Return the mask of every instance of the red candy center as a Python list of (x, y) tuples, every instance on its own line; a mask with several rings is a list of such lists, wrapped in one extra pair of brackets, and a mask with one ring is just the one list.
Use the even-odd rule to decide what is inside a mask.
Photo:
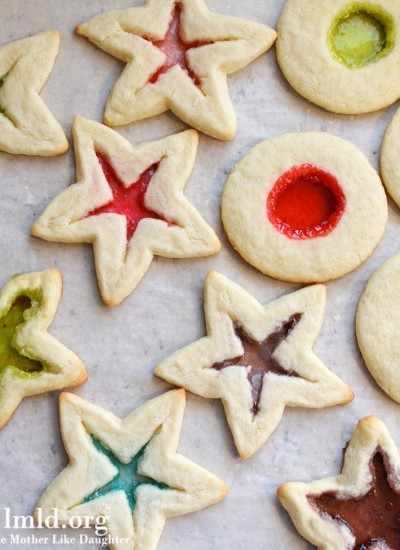
[(293, 239), (309, 239), (328, 235), (337, 225), (344, 212), (346, 200), (343, 191), (335, 177), (321, 168), (308, 164), (294, 166), (286, 172), (276, 181), (267, 198), (267, 214), (270, 221), (278, 231)]
[(112, 192), (113, 197), (109, 203), (93, 210), (86, 217), (94, 216), (105, 213), (113, 213), (125, 216), (127, 221), (127, 240), (129, 241), (133, 235), (141, 219), (150, 218), (166, 221), (170, 226), (172, 224), (156, 213), (148, 209), (145, 205), (145, 194), (151, 179), (158, 167), (158, 162), (152, 165), (143, 172), (137, 181), (126, 187), (118, 177), (106, 156), (100, 153), (96, 153), (99, 162), (102, 168), (103, 172)]
[(160, 49), (166, 55), (166, 62), (154, 72), (149, 79), (149, 83), (155, 83), (161, 74), (166, 73), (172, 66), (179, 65), (188, 75), (196, 86), (200, 86), (200, 79), (191, 69), (187, 61), (186, 52), (190, 49), (199, 47), (212, 43), (210, 42), (202, 42), (198, 41), (189, 43), (183, 41), (180, 34), (181, 5), (175, 5), (167, 32), (162, 41), (154, 41), (147, 37), (145, 39), (152, 41), (153, 45)]

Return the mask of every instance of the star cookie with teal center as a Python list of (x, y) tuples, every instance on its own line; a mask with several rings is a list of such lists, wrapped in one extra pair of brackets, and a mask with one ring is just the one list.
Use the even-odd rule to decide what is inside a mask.
[(47, 330), (55, 315), (62, 292), (62, 282), (61, 275), (55, 268), (42, 272), (21, 274), (12, 278), (0, 292), (0, 428), (7, 422), (23, 398), (27, 396), (82, 384), (88, 376), (79, 358), (71, 351), (49, 334)]
[(323, 321), (325, 298), (325, 288), (321, 285), (310, 286), (282, 297), (264, 306), (257, 301), (239, 286), (213, 270), (206, 278), (204, 303), (207, 329), (207, 335), (163, 360), (155, 369), (155, 374), (169, 382), (206, 398), (218, 398), (222, 400), (227, 418), (238, 452), (242, 458), (248, 458), (259, 449), (278, 425), (286, 406), (297, 406), (311, 408), (319, 408), (348, 402), (354, 397), (351, 389), (328, 369), (311, 350)]
[[(179, 515), (195, 511), (219, 501), (226, 495), (227, 487), (221, 480), (176, 452), (179, 440), (185, 405), (185, 394), (183, 390), (174, 390), (154, 398), (121, 420), (111, 413), (72, 394), (65, 393), (60, 396), (60, 422), (63, 441), (70, 460), (69, 464), (53, 481), (37, 503), (36, 515), (39, 507), (43, 518), (53, 514), (56, 508), (60, 521), (67, 522), (72, 517), (92, 517), (93, 525), (99, 516), (106, 517), (107, 535), (105, 539), (111, 549), (133, 550), (137, 548), (151, 550), (156, 548), (167, 517)], [(121, 539), (125, 540), (124, 546), (117, 543)]]
[(77, 33), (86, 37), (99, 47), (127, 64), (121, 76), (114, 86), (106, 105), (104, 119), (109, 126), (118, 126), (159, 114), (169, 109), (190, 126), (219, 139), (230, 140), (236, 134), (236, 120), (227, 85), (227, 76), (247, 65), (269, 49), (275, 41), (276, 32), (267, 26), (240, 18), (209, 12), (203, 0), (146, 0), (143, 6), (103, 13), (76, 28)]

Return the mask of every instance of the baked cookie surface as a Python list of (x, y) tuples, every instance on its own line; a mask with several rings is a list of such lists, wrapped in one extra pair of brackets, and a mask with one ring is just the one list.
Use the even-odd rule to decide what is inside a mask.
[(276, 37), (276, 32), (264, 25), (242, 19), (209, 12), (203, 0), (147, 0), (143, 6), (101, 14), (76, 28), (77, 33), (86, 37), (99, 47), (127, 64), (122, 75), (115, 85), (106, 104), (104, 119), (109, 126), (118, 126), (159, 114), (169, 109), (190, 126), (219, 139), (228, 140), (233, 138), (236, 132), (236, 120), (227, 85), (226, 76), (244, 67), (271, 47)]
[(294, 0), (287, 0), (279, 19), (278, 26), (277, 56), (280, 67), (287, 80), (298, 93), (310, 101), (332, 112), (347, 114), (359, 114), (378, 110), (395, 102), (400, 96), (400, 76), (397, 69), (400, 52), (399, 32), (400, 28), (400, 4), (391, 0), (377, 0), (373, 2), (349, 2), (349, 0), (337, 0), (329, 2)]
[(46, 31), (33, 36), (9, 43), (0, 48), (0, 150), (12, 153), (30, 155), (52, 156), (64, 153), (68, 148), (68, 143), (61, 127), (50, 112), (40, 97), (39, 93), (49, 76), (54, 64), (59, 48), (60, 36), (57, 31)]
[(366, 158), (355, 146), (344, 140), (326, 133), (307, 132), (285, 135), (270, 139), (257, 145), (236, 164), (226, 182), (222, 198), (222, 220), (230, 242), (244, 259), (265, 274), (281, 280), (297, 282), (320, 282), (342, 276), (359, 266), (370, 255), (382, 236), (386, 226), (387, 216), (387, 200), (379, 177)]
[(194, 165), (199, 135), (192, 129), (159, 140), (134, 147), (116, 132), (99, 123), (76, 117), (73, 128), (73, 132), (76, 154), (77, 182), (55, 198), (31, 227), (32, 234), (50, 241), (73, 243), (86, 242), (93, 243), (97, 277), (103, 299), (108, 306), (115, 306), (131, 293), (146, 272), (155, 254), (171, 258), (182, 258), (206, 256), (219, 252), (220, 244), (215, 234), (192, 205), (184, 196), (182, 191)]
[(342, 472), (337, 476), (307, 483), (290, 482), (280, 486), (278, 490), (278, 498), (286, 509), (300, 534), (310, 542), (322, 550), (348, 550), (368, 548), (376, 550), (386, 550), (400, 548), (400, 536), (398, 527), (400, 504), (400, 459), (398, 450), (383, 422), (372, 415), (359, 421), (345, 451)]
[(45, 518), (57, 509), (61, 522), (73, 517), (91, 517), (93, 525), (98, 517), (105, 517), (108, 533), (105, 539), (112, 550), (152, 550), (156, 548), (167, 517), (176, 516), (195, 511), (220, 501), (227, 493), (227, 486), (215, 476), (176, 452), (179, 440), (185, 405), (185, 394), (183, 390), (175, 390), (154, 398), (121, 420), (111, 413), (72, 394), (64, 393), (60, 396), (60, 422), (63, 441), (70, 460), (69, 464), (54, 480), (37, 503), (36, 514), (41, 510), (41, 517)]
[(383, 141), (381, 151), (380, 161), (381, 171), (381, 176), (384, 184), (387, 191), (398, 206), (400, 207), (400, 149), (399, 145), (400, 127), (400, 110), (398, 110), (387, 127)]
[(280, 298), (264, 307), (239, 286), (215, 271), (208, 273), (205, 285), (205, 314), (208, 335), (180, 350), (160, 363), (155, 370), (156, 375), (203, 397), (222, 399), (228, 421), (240, 457), (248, 458), (266, 441), (281, 419), (285, 406), (320, 408), (351, 401), (353, 395), (350, 388), (325, 367), (313, 353), (312, 348), (322, 324), (325, 301), (325, 289), (322, 285), (308, 287)]
[(47, 330), (55, 315), (62, 292), (62, 282), (61, 275), (55, 268), (46, 271), (21, 274), (13, 277), (0, 292), (0, 428), (6, 423), (24, 397), (82, 384), (87, 378), (85, 368), (77, 356), (47, 332)]
[(393, 399), (400, 404), (400, 341), (399, 337), (400, 323), (400, 254), (396, 254), (383, 263), (370, 277), (358, 304), (356, 323), (356, 332), (358, 342), (365, 364), (379, 386)]

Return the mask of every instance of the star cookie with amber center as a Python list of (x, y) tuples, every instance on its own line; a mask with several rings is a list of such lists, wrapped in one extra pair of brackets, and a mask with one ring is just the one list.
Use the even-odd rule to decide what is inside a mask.
[(312, 348), (321, 327), (325, 302), (325, 289), (322, 285), (311, 286), (284, 296), (264, 307), (239, 286), (217, 272), (209, 272), (205, 285), (205, 312), (208, 335), (182, 349), (160, 363), (155, 370), (155, 374), (173, 384), (181, 386), (196, 394), (209, 398), (218, 398), (222, 400), (238, 452), (244, 458), (251, 456), (268, 438), (279, 423), (286, 405), (318, 408), (348, 402), (354, 397), (350, 388), (325, 367), (313, 353)]
[(104, 13), (77, 27), (76, 32), (86, 37), (99, 47), (127, 64), (120, 78), (116, 83), (107, 101), (104, 118), (107, 125), (116, 126), (125, 124), (159, 114), (169, 109), (186, 123), (203, 132), (219, 139), (232, 139), (236, 132), (236, 120), (226, 81), (226, 76), (244, 67), (271, 47), (276, 37), (276, 32), (267, 26), (235, 17), (211, 13), (202, 0), (147, 0), (143, 6)]
[(111, 549), (133, 550), (138, 549), (155, 550), (167, 517), (176, 516), (195, 511), (220, 501), (227, 493), (227, 486), (215, 476), (176, 452), (179, 440), (185, 405), (185, 395), (183, 390), (174, 390), (166, 393), (149, 401), (122, 420), (102, 408), (95, 406), (74, 395), (65, 393), (60, 396), (60, 421), (63, 441), (70, 460), (69, 465), (56, 477), (37, 503), (36, 514), (44, 518), (53, 514), (56, 509), (61, 521), (66, 522), (73, 517), (91, 517), (93, 525), (99, 516), (105, 517), (108, 534), (105, 538)]
[(159, 140), (134, 147), (116, 132), (99, 123), (76, 117), (73, 128), (76, 156), (78, 183), (70, 187), (55, 198), (31, 227), (32, 234), (50, 241), (73, 243), (86, 242), (93, 243), (97, 277), (104, 302), (111, 307), (117, 305), (132, 292), (146, 272), (155, 254), (171, 258), (202, 257), (218, 252), (220, 244), (215, 234), (183, 194), (183, 188), (190, 175), (195, 159), (198, 140), (197, 132), (189, 130)]
[(300, 534), (320, 549), (344, 549), (360, 550), (368, 548), (381, 549), (400, 547), (400, 459), (398, 450), (384, 424), (377, 417), (369, 416), (359, 421), (351, 439), (345, 450), (342, 473), (336, 477), (305, 483), (290, 482), (278, 487), (278, 497), (288, 512)]

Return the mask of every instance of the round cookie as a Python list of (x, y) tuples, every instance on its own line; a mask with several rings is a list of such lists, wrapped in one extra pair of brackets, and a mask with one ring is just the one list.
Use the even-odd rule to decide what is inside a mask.
[(400, 110), (398, 110), (388, 126), (384, 138), (381, 151), (380, 164), (381, 162), (381, 173), (382, 179), (387, 191), (400, 208), (400, 149), (399, 145), (400, 127)]
[(356, 320), (356, 331), (358, 343), (363, 357), (367, 367), (377, 383), (391, 398), (400, 403), (400, 341), (399, 337), (400, 323), (400, 254), (396, 254), (380, 266), (373, 274), (369, 280), (359, 302)]
[(349, 0), (337, 0), (329, 2), (318, 0), (287, 0), (278, 23), (277, 55), (279, 64), (284, 75), (293, 88), (306, 99), (333, 112), (347, 114), (358, 114), (378, 110), (395, 102), (400, 96), (400, 73), (398, 69), (400, 54), (400, 3), (392, 0), (375, 0), (371, 2), (349, 2)]
[(379, 177), (366, 158), (355, 146), (342, 139), (325, 133), (310, 132), (283, 135), (260, 143), (236, 164), (226, 182), (222, 198), (222, 219), (227, 235), (233, 246), (245, 260), (264, 273), (281, 280), (306, 283), (323, 281), (339, 277), (358, 267), (371, 253), (383, 234), (387, 218), (387, 203), (385, 193)]

